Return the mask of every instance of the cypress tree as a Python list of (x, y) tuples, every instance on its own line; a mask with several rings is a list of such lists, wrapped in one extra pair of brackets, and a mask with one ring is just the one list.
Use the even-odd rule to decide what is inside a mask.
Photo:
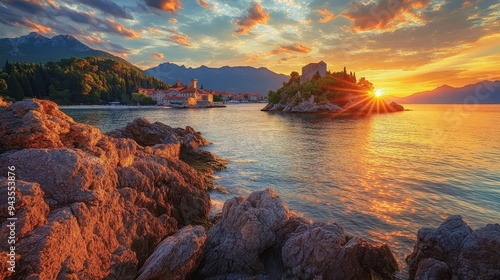
[(8, 91), (7, 91), (9, 96), (17, 100), (21, 100), (25, 97), (23, 88), (20, 82), (17, 78), (17, 73), (13, 72), (9, 77), (8, 82), (7, 80), (8, 87)]
[(12, 66), (7, 59), (6, 59), (5, 63), (2, 69), (3, 69), (3, 71), (10, 75), (12, 71)]

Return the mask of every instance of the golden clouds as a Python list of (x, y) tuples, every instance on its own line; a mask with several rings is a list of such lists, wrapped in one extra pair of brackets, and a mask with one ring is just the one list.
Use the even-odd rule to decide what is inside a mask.
[(164, 54), (160, 53), (152, 53), (151, 56), (155, 59), (159, 60), (164, 59)]
[(40, 24), (35, 22), (28, 19), (25, 19), (23, 23), (24, 23), (25, 26), (32, 28), (37, 31), (44, 34), (50, 33), (53, 31), (51, 27)]
[(359, 31), (363, 30), (382, 29), (389, 29), (399, 22), (405, 22), (406, 16), (413, 17), (415, 9), (423, 9), (432, 2), (429, 0), (403, 0), (399, 1), (387, 0), (379, 0), (381, 1), (368, 3), (360, 2), (351, 2), (351, 6), (349, 10), (341, 14), (352, 21), (354, 25), (354, 30)]
[(208, 4), (205, 0), (199, 0), (200, 5), (205, 8), (207, 9), (211, 9), (213, 8), (212, 5)]
[(114, 19), (105, 19), (104, 22), (106, 22), (108, 28), (112, 31), (125, 37), (125, 38), (132, 39), (139, 38), (140, 34), (134, 30), (133, 29), (129, 29), (122, 24), (113, 20)]
[(266, 24), (270, 17), (269, 12), (264, 11), (262, 6), (258, 3), (254, 3), (253, 6), (247, 9), (247, 14), (239, 19), (236, 23), (239, 29), (235, 31), (235, 33), (242, 34), (248, 34), (250, 30), (258, 24)]
[(305, 45), (298, 43), (294, 43), (296, 44), (286, 45), (280, 45), (275, 49), (270, 52), (273, 54), (289, 53), (294, 52), (303, 53), (307, 53), (311, 52), (312, 49), (309, 47)]
[(86, 36), (83, 37), (87, 42), (95, 44), (100, 44), (102, 43), (102, 39), (98, 37), (95, 37), (86, 35)]
[(145, 0), (146, 5), (150, 7), (165, 11), (165, 12), (176, 13), (177, 11), (178, 10), (182, 8), (182, 5), (180, 0)]
[(331, 21), (335, 17), (333, 12), (330, 11), (326, 9), (316, 9), (315, 11), (320, 15), (323, 17), (318, 21), (321, 23), (325, 23)]
[(174, 42), (174, 43), (188, 47), (190, 46), (189, 41), (189, 36), (184, 34), (175, 34), (170, 37), (170, 41)]

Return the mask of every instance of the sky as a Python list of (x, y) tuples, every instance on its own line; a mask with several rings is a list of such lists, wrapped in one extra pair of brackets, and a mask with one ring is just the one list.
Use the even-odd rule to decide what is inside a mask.
[(435, 88), (444, 84), (457, 87), (486, 80), (500, 80), (500, 4), (494, 0), (367, 0), (362, 1), (340, 0), (333, 1), (273, 0), (25, 0), (0, 0), (0, 37), (19, 37), (34, 31), (49, 37), (60, 34), (70, 34), (92, 48), (106, 51), (124, 58), (143, 69), (167, 62), (193, 67), (249, 66), (267, 68), (275, 72), (288, 75), (293, 71), (301, 72), (301, 67), (311, 62), (325, 61), (330, 71), (342, 71), (344, 66), (358, 77), (365, 77), (386, 94), (400, 96)]

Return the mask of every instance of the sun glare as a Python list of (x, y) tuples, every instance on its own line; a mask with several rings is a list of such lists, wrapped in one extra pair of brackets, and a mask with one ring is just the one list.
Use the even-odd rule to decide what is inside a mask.
[(384, 93), (381, 89), (379, 89), (375, 91), (375, 96), (377, 97), (381, 97)]

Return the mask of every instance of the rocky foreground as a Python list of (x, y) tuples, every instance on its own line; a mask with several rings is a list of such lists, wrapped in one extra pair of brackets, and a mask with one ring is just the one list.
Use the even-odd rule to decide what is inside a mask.
[[(224, 161), (209, 153), (199, 150), (198, 146), (210, 144), (192, 128), (174, 129), (159, 123), (151, 123), (145, 119), (138, 119), (121, 129), (104, 134), (97, 128), (76, 122), (60, 111), (53, 102), (38, 100), (26, 100), (0, 109), (0, 215), (2, 219), (0, 239), (6, 241), (10, 233), (7, 220), (10, 216), (7, 200), (10, 178), (5, 177), (8, 167), (15, 166), (16, 201), (15, 206), (15, 273), (10, 273), (12, 249), (6, 242), (0, 242), (0, 278), (23, 279), (323, 279), (391, 279), (398, 266), (388, 246), (371, 244), (362, 238), (348, 235), (339, 224), (313, 222), (300, 217), (289, 210), (279, 196), (271, 189), (255, 192), (248, 197), (234, 197), (225, 203), (220, 217), (214, 225), (208, 220), (210, 201), (207, 194), (209, 173), (225, 167)], [(473, 231), (457, 216), (453, 216), (437, 229), (421, 229), (414, 252), (408, 257), (411, 278), (422, 279), (497, 279), (500, 275), (500, 226), (496, 224)]]

